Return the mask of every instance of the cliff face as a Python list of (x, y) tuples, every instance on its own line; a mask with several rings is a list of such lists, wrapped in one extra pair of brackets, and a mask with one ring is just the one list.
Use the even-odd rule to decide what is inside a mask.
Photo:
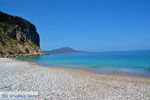
[(0, 57), (7, 57), (22, 56), (37, 55), (41, 54), (40, 43), (39, 35), (36, 31), (36, 27), (31, 23), (24, 19), (20, 17), (9, 15), (2, 12), (0, 12)]

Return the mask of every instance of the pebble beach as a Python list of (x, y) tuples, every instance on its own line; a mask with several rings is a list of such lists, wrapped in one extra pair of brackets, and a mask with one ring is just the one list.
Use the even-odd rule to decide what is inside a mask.
[(78, 70), (69, 69), (52, 67), (46, 67), (39, 65), (35, 63), (22, 61), (14, 59), (8, 58), (0, 58), (0, 91), (34, 91), (38, 92), (38, 100), (150, 100), (150, 78), (148, 77), (137, 76), (133, 77), (128, 76), (110, 75), (97, 74), (89, 72)]

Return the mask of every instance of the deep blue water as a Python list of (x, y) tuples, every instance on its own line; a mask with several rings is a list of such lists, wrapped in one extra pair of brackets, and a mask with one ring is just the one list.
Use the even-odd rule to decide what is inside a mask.
[(139, 75), (150, 76), (150, 51), (128, 51), (124, 52), (97, 52), (79, 53), (66, 54), (48, 55), (32, 57), (22, 57), (18, 59), (21, 59), (31, 61), (46, 65), (51, 66), (59, 67), (74, 68), (79, 69), (88, 70), (96, 72), (105, 73), (119, 72), (123, 72), (129, 74), (135, 74)]

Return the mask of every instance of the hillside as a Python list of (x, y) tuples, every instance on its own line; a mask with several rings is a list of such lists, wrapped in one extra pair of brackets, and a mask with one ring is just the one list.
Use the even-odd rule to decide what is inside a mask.
[(0, 57), (11, 57), (24, 56), (39, 55), (41, 54), (40, 43), (40, 39), (39, 34), (36, 32), (36, 28), (33, 24), (26, 20), (20, 17), (9, 15), (5, 13), (1, 12), (0, 13)]

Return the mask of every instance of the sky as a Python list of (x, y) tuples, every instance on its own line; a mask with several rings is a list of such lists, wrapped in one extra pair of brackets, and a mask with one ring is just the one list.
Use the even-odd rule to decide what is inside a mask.
[(50, 50), (55, 48), (64, 47), (71, 47), (78, 50), (95, 51), (115, 51), (138, 50), (146, 50), (150, 49), (150, 0), (0, 0), (0, 11), (13, 15), (22, 17), (27, 20), (33, 23), (37, 27), (37, 31), (40, 35), (40, 45), (43, 50)]

